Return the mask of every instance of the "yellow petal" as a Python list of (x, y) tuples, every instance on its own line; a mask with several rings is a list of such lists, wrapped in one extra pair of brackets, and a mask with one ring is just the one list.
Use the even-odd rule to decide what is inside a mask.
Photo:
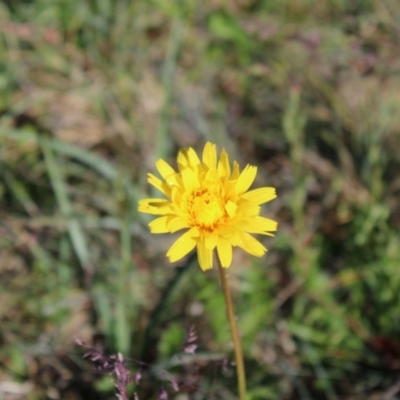
[(212, 268), (213, 260), (212, 256), (213, 254), (213, 250), (209, 249), (206, 248), (205, 243), (204, 237), (202, 237), (200, 241), (199, 241), (197, 245), (198, 257), (199, 264), (201, 269), (204, 271)]
[(227, 181), (225, 181), (224, 186), (225, 198), (235, 203), (237, 202), (237, 198), (235, 186), (233, 182), (229, 180)]
[(257, 171), (257, 167), (255, 166), (247, 165), (240, 175), (236, 182), (235, 186), (236, 188), (237, 194), (245, 193), (252, 184), (255, 178)]
[(231, 175), (230, 180), (234, 180), (238, 179), (239, 175), (239, 164), (235, 161), (234, 160), (233, 167), (233, 171)]
[(168, 184), (171, 185), (171, 188), (176, 186), (179, 190), (183, 190), (184, 188), (183, 182), (181, 174), (177, 174), (173, 176), (171, 176), (168, 180)]
[(172, 217), (168, 216), (165, 216), (158, 218), (150, 222), (148, 226), (149, 226), (151, 233), (159, 234), (160, 233), (166, 233), (171, 231), (167, 228), (167, 224), (168, 220)]
[(228, 201), (225, 205), (225, 209), (228, 214), (231, 218), (235, 215), (238, 207), (234, 202), (230, 201)]
[(174, 217), (167, 222), (167, 227), (170, 232), (173, 233), (181, 229), (187, 228), (189, 227), (186, 220), (180, 217)]
[(276, 189), (272, 187), (262, 187), (264, 188), (260, 188), (244, 193), (241, 197), (249, 201), (259, 205), (267, 202), (277, 197), (276, 193)]
[(248, 235), (248, 239), (246, 242), (246, 246), (245, 251), (249, 252), (248, 253), (253, 255), (259, 257), (263, 256), (267, 250), (260, 242), (250, 235)]
[(193, 149), (194, 148), (184, 148), (179, 151), (177, 159), (177, 162), (180, 170), (187, 167), (193, 167), (201, 163), (196, 153)]
[(185, 190), (190, 191), (199, 186), (199, 182), (197, 176), (192, 168), (184, 168), (181, 172), (182, 179)]
[(258, 216), (257, 216), (253, 218), (252, 217), (251, 222), (254, 228), (258, 230), (261, 234), (262, 231), (271, 232), (276, 231), (279, 224), (275, 221), (264, 217)]
[(177, 205), (179, 205), (181, 200), (182, 195), (182, 191), (178, 187), (174, 186), (171, 189), (171, 195), (170, 195), (172, 202), (176, 204)]
[(167, 252), (167, 256), (170, 262), (175, 262), (182, 258), (186, 255), (196, 246), (197, 242), (196, 238), (194, 238), (192, 230), (189, 230), (181, 236), (175, 242)]
[(168, 185), (164, 182), (163, 182), (158, 178), (154, 175), (150, 173), (148, 173), (148, 182), (160, 191), (167, 196), (171, 195), (170, 194), (170, 189)]
[(214, 183), (220, 183), (221, 181), (221, 179), (218, 173), (217, 169), (213, 168), (214, 169), (208, 169), (204, 171), (204, 180), (207, 181), (211, 181)]
[(217, 157), (216, 154), (216, 145), (211, 143), (212, 142), (207, 142), (204, 148), (203, 153), (203, 163), (207, 165), (210, 168), (216, 168)]
[(167, 178), (171, 177), (171, 176), (176, 174), (175, 170), (165, 161), (162, 159), (160, 159), (156, 161), (156, 167), (162, 177), (167, 181)]
[(217, 166), (219, 176), (224, 179), (229, 177), (231, 172), (230, 170), (229, 159), (227, 152), (223, 148), (220, 155), (220, 159), (218, 163), (218, 168)]
[(204, 236), (204, 239), (205, 247), (212, 250), (216, 247), (218, 240), (218, 236), (216, 233), (212, 233)]
[(261, 243), (249, 234), (238, 229), (232, 237), (231, 242), (235, 245), (243, 249), (250, 254), (255, 255), (253, 256), (261, 257), (267, 250)]
[(269, 232), (273, 232), (277, 230), (278, 223), (270, 219), (259, 216), (254, 216), (245, 219), (236, 223), (235, 226), (238, 229), (245, 231), (249, 233), (258, 234), (264, 234), (270, 236), (275, 236), (272, 234), (267, 233)]
[(232, 246), (230, 242), (226, 239), (222, 237), (219, 237), (217, 245), (217, 250), (218, 256), (222, 266), (226, 268), (230, 266), (232, 262)]
[(167, 200), (154, 198), (149, 198), (151, 199), (144, 199), (139, 201), (138, 210), (140, 212), (142, 212), (157, 215), (162, 215), (166, 214), (171, 213), (171, 206), (170, 208), (171, 203)]
[(255, 216), (259, 215), (261, 208), (261, 207), (254, 203), (245, 201), (246, 202), (240, 202), (238, 206), (238, 209), (236, 214), (241, 216), (242, 217), (246, 217)]

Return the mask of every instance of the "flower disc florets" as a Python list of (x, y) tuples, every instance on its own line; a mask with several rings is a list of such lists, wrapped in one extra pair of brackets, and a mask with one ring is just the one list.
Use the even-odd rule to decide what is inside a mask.
[(213, 250), (217, 249), (218, 256), (223, 267), (229, 267), (232, 261), (232, 247), (237, 246), (258, 257), (262, 256), (267, 250), (261, 243), (252, 237), (250, 233), (273, 236), (271, 232), (277, 231), (277, 222), (260, 216), (260, 205), (275, 198), (276, 194), (275, 188), (267, 187), (247, 191), (255, 179), (257, 168), (248, 164), (240, 174), (238, 164), (234, 161), (232, 173), (227, 153), (222, 149), (218, 162), (215, 144), (208, 142), (204, 148), (202, 162), (192, 148), (182, 149), (178, 155), (178, 172), (161, 159), (156, 162), (156, 166), (164, 181), (159, 179), (152, 174), (148, 174), (148, 182), (161, 191), (169, 199), (147, 199), (139, 201), (139, 211), (161, 216), (148, 224), (152, 233), (173, 233), (181, 229), (188, 229), (170, 248), (167, 255), (171, 262), (177, 261), (197, 246), (200, 267), (204, 270), (212, 268), (213, 260)]

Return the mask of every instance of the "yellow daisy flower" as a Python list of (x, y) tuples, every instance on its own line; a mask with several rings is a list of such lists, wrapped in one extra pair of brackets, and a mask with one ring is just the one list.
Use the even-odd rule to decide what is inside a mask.
[(217, 162), (216, 145), (209, 142), (204, 146), (202, 162), (192, 148), (180, 149), (177, 159), (179, 172), (177, 172), (161, 158), (155, 163), (163, 181), (149, 172), (148, 182), (162, 192), (168, 199), (149, 198), (139, 201), (139, 211), (160, 216), (149, 224), (151, 233), (173, 233), (182, 229), (188, 229), (171, 247), (167, 253), (170, 262), (174, 262), (182, 258), (197, 246), (199, 264), (202, 270), (211, 269), (213, 264), (213, 249), (217, 249), (218, 256), (223, 267), (230, 267), (232, 260), (232, 246), (238, 246), (254, 256), (260, 257), (268, 250), (250, 234), (261, 234), (273, 236), (272, 232), (277, 231), (277, 222), (260, 216), (260, 205), (276, 198), (276, 188), (266, 187), (248, 191), (256, 176), (257, 166), (247, 165), (240, 174), (238, 162), (234, 162), (232, 172), (229, 162), (228, 153), (223, 149)]

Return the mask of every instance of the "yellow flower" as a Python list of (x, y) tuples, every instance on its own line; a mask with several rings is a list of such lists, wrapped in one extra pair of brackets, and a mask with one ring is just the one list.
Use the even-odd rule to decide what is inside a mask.
[(156, 166), (163, 179), (159, 179), (151, 173), (148, 174), (148, 182), (162, 192), (168, 199), (149, 198), (139, 201), (139, 211), (161, 216), (148, 224), (152, 233), (173, 233), (182, 229), (188, 229), (171, 247), (167, 253), (170, 262), (174, 262), (182, 258), (197, 246), (199, 264), (202, 270), (211, 269), (213, 264), (213, 249), (217, 249), (218, 256), (223, 267), (230, 267), (232, 260), (232, 246), (238, 246), (254, 256), (260, 257), (268, 250), (250, 234), (261, 234), (273, 236), (272, 232), (277, 230), (277, 222), (260, 216), (260, 205), (276, 198), (276, 190), (270, 186), (248, 191), (256, 176), (257, 166), (247, 165), (240, 174), (238, 162), (234, 161), (232, 173), (228, 156), (225, 150), (221, 151), (220, 157), (217, 162), (216, 145), (209, 142), (204, 146), (202, 162), (192, 148), (186, 148), (179, 151), (177, 159), (179, 172), (175, 171), (168, 163), (161, 159), (156, 162)]

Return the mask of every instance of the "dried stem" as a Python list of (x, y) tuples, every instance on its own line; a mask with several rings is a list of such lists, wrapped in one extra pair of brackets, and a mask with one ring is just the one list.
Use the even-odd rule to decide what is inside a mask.
[(221, 263), (217, 255), (217, 258), (221, 284), (224, 295), (227, 311), (228, 318), (231, 329), (234, 346), (237, 375), (238, 382), (239, 400), (246, 400), (246, 385), (245, 370), (244, 366), (242, 349), (239, 335), (238, 330), (236, 324), (235, 317), (231, 295), (229, 289), (227, 282), (226, 269), (222, 267)]

